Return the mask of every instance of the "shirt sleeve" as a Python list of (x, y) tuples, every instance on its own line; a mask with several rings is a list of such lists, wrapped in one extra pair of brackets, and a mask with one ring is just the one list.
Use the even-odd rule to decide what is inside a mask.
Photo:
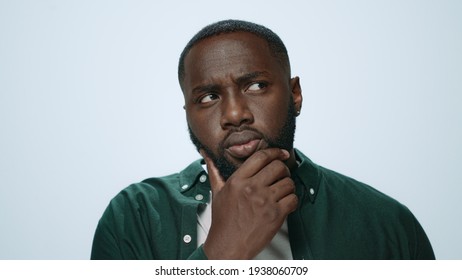
[(435, 260), (435, 255), (430, 242), (424, 230), (414, 215), (413, 217), (415, 225), (415, 242), (414, 259), (419, 260)]
[(106, 217), (112, 214), (111, 208), (108, 208), (103, 215), (98, 224), (95, 233), (92, 246), (91, 255), (91, 260), (119, 260), (123, 258), (120, 252), (119, 246), (117, 244), (116, 238), (111, 226), (107, 222)]

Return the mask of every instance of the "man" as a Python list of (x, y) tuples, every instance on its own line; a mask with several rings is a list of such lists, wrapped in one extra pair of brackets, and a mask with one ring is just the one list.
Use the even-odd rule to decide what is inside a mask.
[(298, 77), (291, 77), (289, 60), (285, 46), (276, 34), (262, 26), (242, 21), (229, 20), (216, 23), (206, 27), (193, 37), (181, 54), (178, 71), (179, 80), (184, 96), (187, 121), (192, 141), (204, 159), (195, 162), (179, 173), (160, 178), (152, 178), (128, 187), (113, 199), (97, 225), (91, 259), (435, 259), (428, 239), (418, 222), (407, 208), (391, 198), (364, 184), (314, 164), (301, 152), (293, 148), (296, 116), (300, 114), (302, 103), (301, 89)]

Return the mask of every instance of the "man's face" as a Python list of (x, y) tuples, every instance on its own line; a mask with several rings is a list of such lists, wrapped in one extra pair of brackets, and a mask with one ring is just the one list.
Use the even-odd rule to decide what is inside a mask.
[(265, 40), (253, 34), (244, 32), (236, 32), (208, 38), (196, 44), (190, 51), (185, 59), (185, 75), (183, 83), (183, 88), (188, 125), (192, 141), (198, 149), (203, 149), (214, 162), (224, 179), (228, 179), (235, 170), (249, 157), (258, 150), (270, 147), (278, 147), (291, 151), (293, 147), (295, 124), (295, 109), (299, 110), (301, 105), (301, 93), (298, 78), (290, 79), (288, 71), (282, 64), (271, 52)]

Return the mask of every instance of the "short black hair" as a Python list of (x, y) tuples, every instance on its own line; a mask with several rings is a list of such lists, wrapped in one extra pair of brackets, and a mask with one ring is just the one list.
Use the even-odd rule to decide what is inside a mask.
[(241, 20), (234, 20), (230, 19), (216, 22), (207, 26), (202, 29), (194, 36), (191, 39), (187, 44), (180, 55), (178, 67), (178, 77), (181, 88), (185, 74), (184, 61), (186, 56), (195, 44), (204, 39), (226, 33), (243, 32), (249, 32), (265, 40), (268, 44), (270, 50), (288, 72), (290, 77), (290, 63), (287, 50), (284, 44), (277, 34), (268, 28), (264, 26), (250, 22)]

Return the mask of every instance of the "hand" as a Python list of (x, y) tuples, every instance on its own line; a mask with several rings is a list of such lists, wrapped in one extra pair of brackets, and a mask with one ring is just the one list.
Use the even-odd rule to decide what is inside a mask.
[(212, 208), (212, 221), (210, 230), (204, 245), (204, 251), (209, 259), (252, 259), (267, 245), (269, 244), (282, 225), (287, 215), (296, 209), (298, 201), (297, 197), (294, 193), (295, 188), (294, 183), (290, 177), (290, 171), (283, 161), (289, 158), (289, 152), (276, 148), (271, 148), (258, 151), (246, 160), (229, 179), (225, 182), (211, 159), (201, 150), (201, 154), (206, 162), (211, 185), (213, 199)]

